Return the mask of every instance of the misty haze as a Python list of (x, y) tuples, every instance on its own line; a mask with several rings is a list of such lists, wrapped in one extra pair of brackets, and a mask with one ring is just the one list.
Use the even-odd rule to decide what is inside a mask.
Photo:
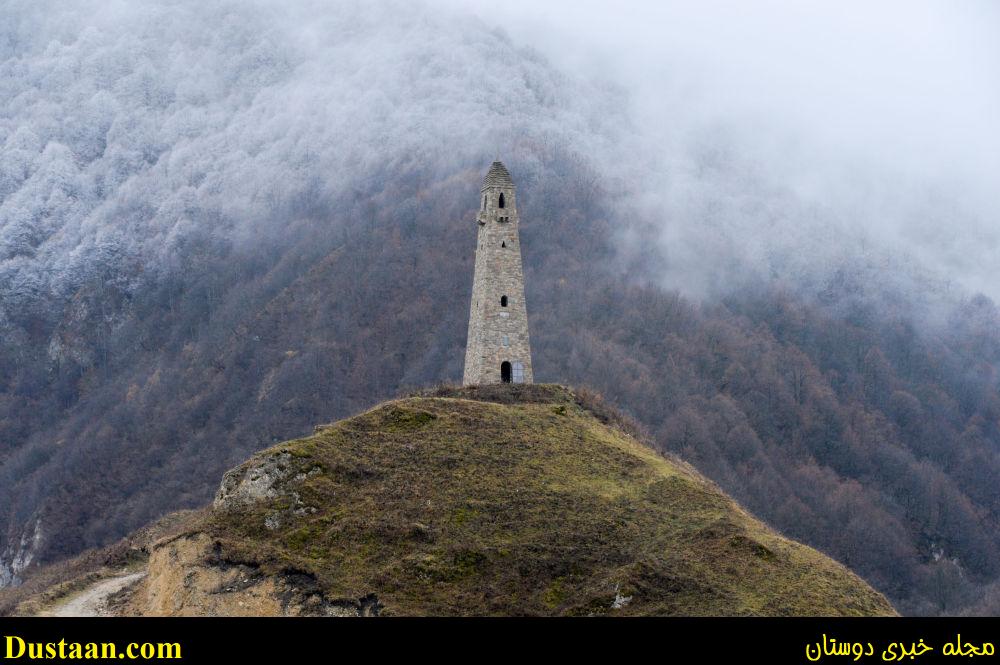
[[(772, 529), (844, 564), (906, 615), (1000, 615), (1000, 279), (1000, 8), (994, 2), (635, 2), (625, 10), (608, 2), (362, 1), (75, 0), (56, 4), (3, 0), (0, 21), (0, 587), (27, 587), (38, 571), (114, 542), (171, 512), (210, 505), (224, 474), (255, 453), (396, 397), (463, 379), (483, 177), (501, 159), (515, 185), (534, 382), (585, 388), (619, 411), (656, 450), (691, 465)], [(15, 601), (0, 598), (0, 614), (14, 611)]]

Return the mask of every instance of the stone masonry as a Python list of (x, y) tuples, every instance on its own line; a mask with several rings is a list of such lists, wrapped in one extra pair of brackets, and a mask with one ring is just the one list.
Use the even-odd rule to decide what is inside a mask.
[(477, 216), (478, 236), (470, 317), (468, 331), (463, 385), (507, 382), (532, 383), (533, 379), (524, 288), (515, 187), (508, 171), (500, 161), (494, 161), (484, 179), (481, 191), (480, 210)]

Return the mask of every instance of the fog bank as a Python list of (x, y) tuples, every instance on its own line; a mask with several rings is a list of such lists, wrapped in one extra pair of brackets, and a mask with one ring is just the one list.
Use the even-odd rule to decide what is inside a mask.
[(511, 1), (501, 9), (484, 2), (222, 2), (102, 2), (79, 0), (52, 8), (25, 1), (8, 2), (0, 40), (0, 285), (6, 309), (66, 296), (105, 266), (141, 266), (145, 275), (175, 269), (176, 249), (199, 234), (221, 235), (229, 241), (260, 241), (283, 231), (276, 222), (313, 206), (341, 205), (393, 172), (420, 170), (444, 175), (502, 155), (515, 173), (548, 149), (577, 152), (600, 172), (616, 207), (623, 248), (636, 221), (659, 228), (663, 251), (662, 282), (697, 296), (721, 293), (751, 276), (809, 285), (845, 264), (888, 266), (895, 277), (908, 274), (1000, 297), (991, 269), (1000, 260), (1000, 231), (993, 196), (1000, 188), (1000, 41), (996, 40), (1000, 10), (989, 2), (855, 3), (632, 3)]

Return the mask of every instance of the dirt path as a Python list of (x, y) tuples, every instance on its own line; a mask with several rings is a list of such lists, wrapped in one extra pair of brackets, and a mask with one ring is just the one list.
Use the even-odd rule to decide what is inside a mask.
[(102, 580), (42, 613), (47, 616), (72, 617), (83, 617), (106, 616), (106, 600), (111, 595), (145, 576), (145, 571)]

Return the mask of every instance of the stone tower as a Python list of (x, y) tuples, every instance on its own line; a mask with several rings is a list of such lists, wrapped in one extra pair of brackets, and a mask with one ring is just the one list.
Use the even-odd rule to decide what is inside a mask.
[(483, 181), (478, 221), (478, 239), (463, 381), (464, 385), (510, 382), (519, 383), (532, 383), (533, 379), (519, 237), (515, 187), (508, 171), (500, 161), (494, 161)]

